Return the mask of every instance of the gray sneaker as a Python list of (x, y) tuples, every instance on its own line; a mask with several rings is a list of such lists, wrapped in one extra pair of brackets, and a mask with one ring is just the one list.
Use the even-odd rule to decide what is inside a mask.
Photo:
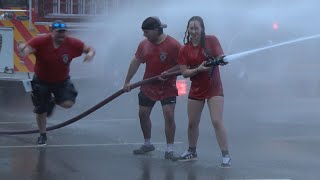
[(133, 150), (133, 154), (137, 154), (136, 155), (140, 154), (144, 154), (155, 150), (155, 148), (152, 144), (148, 146), (147, 145), (143, 145), (138, 149)]
[(174, 151), (169, 151), (171, 152), (165, 152), (164, 158), (170, 160), (175, 161), (179, 160), (178, 159), (177, 155), (176, 157)]

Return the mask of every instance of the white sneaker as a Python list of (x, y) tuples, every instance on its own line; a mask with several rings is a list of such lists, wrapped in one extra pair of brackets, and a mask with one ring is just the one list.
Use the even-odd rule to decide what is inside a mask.
[(197, 160), (197, 153), (195, 152), (185, 151), (178, 159), (178, 161), (190, 161)]
[(221, 167), (223, 168), (227, 168), (231, 167), (231, 157), (228, 155), (224, 156), (223, 155), (222, 160)]

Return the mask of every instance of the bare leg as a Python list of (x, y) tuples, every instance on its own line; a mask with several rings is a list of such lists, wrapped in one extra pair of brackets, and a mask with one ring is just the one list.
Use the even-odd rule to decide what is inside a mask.
[(41, 113), (43, 114), (36, 114), (36, 118), (38, 127), (41, 134), (44, 133), (46, 133), (46, 124), (47, 120), (46, 118), (47, 114), (45, 113)]
[(223, 119), (223, 111), (224, 101), (224, 97), (220, 96), (216, 96), (209, 99), (208, 100), (208, 106), (212, 123), (215, 130), (217, 141), (221, 150), (224, 151), (228, 151), (227, 131), (226, 130), (224, 126)]
[(141, 129), (143, 133), (144, 139), (151, 139), (151, 132), (152, 124), (150, 119), (150, 115), (152, 110), (152, 107), (139, 106), (139, 113), (140, 123)]
[(174, 117), (175, 104), (169, 104), (162, 106), (164, 118), (165, 120), (165, 131), (167, 144), (173, 144), (174, 142), (175, 133), (176, 127)]
[(204, 105), (204, 101), (201, 101), (189, 99), (188, 102), (188, 115), (189, 119), (188, 128), (188, 135), (189, 147), (196, 147), (199, 134), (199, 125), (201, 117), (201, 115)]
[[(37, 125), (38, 125), (39, 130), (40, 134), (46, 133), (47, 116), (47, 113), (43, 113), (41, 114), (36, 114)], [(72, 101), (65, 101), (61, 103), (60, 106), (66, 108), (70, 108), (75, 103)]]
[(72, 107), (73, 106), (75, 102), (68, 100), (66, 101), (65, 101), (59, 104), (58, 105), (64, 108), (68, 108), (67, 109)]

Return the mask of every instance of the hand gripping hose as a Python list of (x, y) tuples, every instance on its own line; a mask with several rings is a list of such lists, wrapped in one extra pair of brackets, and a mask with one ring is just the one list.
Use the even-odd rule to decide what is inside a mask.
[[(89, 109), (74, 117), (68, 120), (63, 122), (46, 128), (47, 131), (58, 129), (73, 123), (87, 116), (105, 105), (121, 95), (126, 92), (124, 89), (121, 89), (116, 92), (99, 103)], [(169, 73), (162, 75), (160, 75), (143, 80), (133, 84), (129, 87), (132, 89), (139, 87), (142, 85), (151, 83), (152, 82), (157, 81), (159, 77), (166, 78), (173, 76), (177, 76), (181, 75), (180, 71), (176, 71), (174, 72)], [(19, 131), (0, 131), (0, 135), (11, 135), (24, 134), (28, 134), (39, 133), (39, 130), (23, 130)]]

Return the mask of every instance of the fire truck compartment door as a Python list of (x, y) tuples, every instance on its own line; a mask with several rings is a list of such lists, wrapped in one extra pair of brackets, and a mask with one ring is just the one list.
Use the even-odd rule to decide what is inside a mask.
[(7, 27), (0, 27), (0, 72), (4, 72), (13, 70), (14, 66), (14, 39), (13, 35), (14, 33), (13, 28)]

